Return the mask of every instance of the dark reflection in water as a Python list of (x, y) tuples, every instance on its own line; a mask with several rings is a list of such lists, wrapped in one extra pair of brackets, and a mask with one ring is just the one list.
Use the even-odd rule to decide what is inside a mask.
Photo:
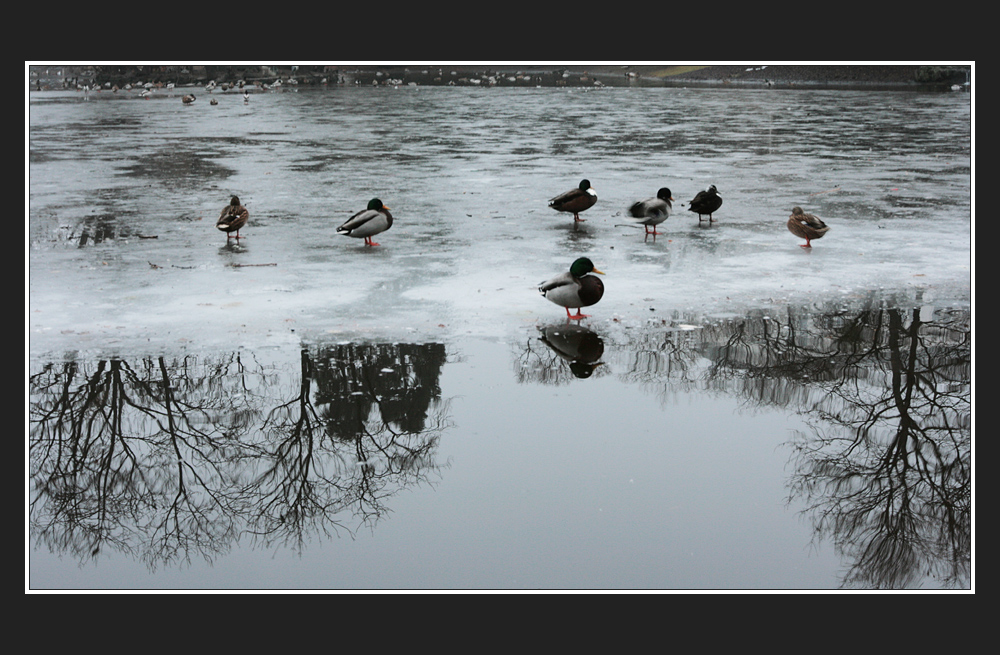
[[(688, 391), (722, 393), (743, 398), (748, 408), (781, 407), (803, 415), (811, 428), (788, 442), (794, 467), (788, 481), (789, 502), (805, 503), (804, 514), (813, 524), (815, 542), (831, 541), (848, 566), (841, 583), (846, 587), (893, 589), (918, 587), (928, 580), (948, 589), (971, 587), (971, 319), (970, 312), (888, 308), (874, 301), (860, 310), (833, 306), (822, 310), (789, 308), (780, 318), (758, 310), (742, 318), (691, 329), (629, 329), (608, 339), (613, 360), (601, 372), (648, 388), (663, 399)], [(565, 363), (579, 360), (582, 341), (602, 344), (590, 352), (604, 356), (604, 339), (583, 326), (548, 326), (514, 356), (518, 382), (564, 384), (572, 380)], [(548, 344), (559, 356), (547, 356), (532, 341)]]
[[(871, 306), (855, 312), (834, 308), (819, 312), (792, 309), (780, 318), (759, 313), (692, 333), (661, 332), (662, 345), (651, 348), (646, 337), (643, 348), (624, 347), (630, 362), (622, 377), (647, 381), (661, 374), (671, 388), (693, 384), (743, 397), (749, 406), (788, 408), (806, 417), (812, 431), (798, 433), (790, 443), (794, 468), (789, 480), (790, 500), (806, 503), (805, 515), (813, 522), (816, 542), (831, 540), (849, 567), (841, 583), (849, 587), (890, 589), (913, 587), (930, 578), (945, 587), (969, 588), (971, 579), (971, 317), (968, 311), (943, 312), (927, 317), (921, 307), (909, 310)], [(698, 337), (697, 352), (704, 356), (705, 367), (696, 377), (697, 359), (689, 341)]]
[[(870, 309), (854, 315), (828, 315), (816, 324), (791, 316), (760, 340), (775, 344), (762, 350), (781, 353), (770, 363), (749, 355), (742, 337), (731, 342), (730, 357), (719, 367), (743, 368), (749, 394), (761, 400), (794, 396), (796, 383), (810, 385), (809, 400), (797, 404), (813, 426), (812, 434), (798, 434), (791, 443), (796, 467), (790, 481), (791, 498), (804, 500), (818, 540), (831, 539), (850, 567), (843, 577), (843, 586), (886, 589), (911, 587), (930, 577), (946, 587), (968, 588), (971, 580), (971, 335), (967, 312), (926, 319), (919, 308), (906, 312), (896, 309)], [(785, 387), (785, 394), (768, 387)]]
[(142, 235), (136, 233), (134, 227), (129, 221), (129, 216), (102, 214), (88, 217), (81, 220), (79, 227), (79, 233), (72, 233), (69, 238), (76, 241), (79, 247), (85, 247), (88, 243), (97, 244), (110, 240), (133, 237), (146, 238)]
[[(298, 366), (272, 367), (240, 353), (211, 358), (68, 361), (44, 364), (30, 376), (30, 533), (39, 544), (85, 561), (111, 549), (145, 561), (151, 568), (200, 556), (210, 560), (244, 539), (262, 548), (279, 545), (299, 551), (310, 538), (375, 527), (398, 491), (435, 482), (446, 468), (435, 460), (441, 436), (454, 427), (439, 383), (448, 357), (443, 343), (314, 345), (300, 351)], [(891, 589), (924, 586), (971, 587), (971, 316), (969, 310), (900, 309), (873, 298), (862, 307), (789, 308), (780, 312), (753, 311), (744, 316), (696, 326), (664, 321), (642, 327), (609, 324), (597, 329), (572, 323), (543, 325), (523, 343), (513, 346), (514, 383), (553, 385), (637, 385), (664, 401), (679, 393), (724, 394), (742, 399), (746, 408), (777, 408), (803, 416), (807, 426), (784, 444), (791, 451), (787, 497), (812, 525), (816, 543), (831, 542), (845, 565), (841, 586)]]
[(199, 556), (210, 561), (246, 536), (255, 544), (269, 546), (279, 543), (298, 549), (316, 534), (354, 533), (349, 521), (372, 527), (388, 509), (386, 501), (401, 489), (431, 481), (442, 467), (434, 459), (440, 434), (449, 427), (448, 402), (441, 400), (438, 377), (446, 356), (443, 344), (346, 345), (301, 352), (298, 388), (286, 384), (283, 373), (237, 353), (201, 360), (191, 357), (168, 361), (166, 357), (48, 363), (30, 377), (30, 531), (33, 538), (53, 550), (85, 560), (111, 549), (145, 561), (150, 568)]
[(598, 369), (603, 363), (601, 359), (604, 353), (604, 343), (601, 337), (591, 329), (574, 323), (567, 322), (540, 326), (538, 338), (530, 338), (516, 355), (515, 374), (518, 382), (540, 382), (550, 384), (564, 384), (574, 378), (585, 379), (599, 373)]

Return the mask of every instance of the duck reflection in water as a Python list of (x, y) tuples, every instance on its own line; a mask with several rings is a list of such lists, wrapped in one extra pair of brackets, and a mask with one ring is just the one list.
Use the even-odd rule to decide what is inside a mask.
[[(576, 379), (586, 379), (596, 375), (602, 375), (608, 369), (601, 360), (604, 354), (604, 343), (602, 338), (592, 330), (574, 323), (560, 323), (536, 326), (540, 334), (535, 338), (529, 338), (515, 353), (515, 372), (518, 383), (567, 384)], [(536, 347), (539, 342), (544, 344), (545, 348)]]
[(597, 333), (585, 327), (575, 324), (568, 323), (539, 327), (541, 334), (539, 339), (568, 364), (570, 369), (575, 377), (583, 379), (591, 377), (597, 367), (603, 364), (600, 360), (604, 353), (604, 346), (603, 341)]

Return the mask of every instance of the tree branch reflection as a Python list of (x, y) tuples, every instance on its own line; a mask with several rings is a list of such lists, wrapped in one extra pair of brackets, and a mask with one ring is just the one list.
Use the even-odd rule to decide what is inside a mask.
[[(778, 407), (803, 415), (810, 430), (798, 432), (789, 445), (795, 469), (789, 480), (789, 500), (805, 503), (805, 513), (813, 520), (816, 542), (829, 540), (849, 564), (842, 585), (866, 588), (910, 588), (929, 580), (947, 587), (969, 587), (971, 580), (971, 320), (968, 311), (934, 311), (929, 308), (898, 309), (873, 296), (859, 306), (793, 307), (776, 314), (756, 310), (736, 319), (716, 321), (693, 330), (671, 325), (621, 326), (601, 340), (610, 345), (610, 361), (601, 371), (650, 390), (664, 402), (676, 393), (713, 392), (740, 397), (748, 408)], [(515, 352), (516, 381), (561, 385), (571, 380), (564, 358), (539, 347), (546, 342), (544, 333)]]
[[(53, 551), (69, 553), (82, 560), (96, 558), (103, 549), (118, 550), (145, 561), (151, 568), (200, 556), (210, 561), (249, 533), (255, 542), (304, 544), (312, 533), (339, 534), (347, 512), (371, 527), (388, 511), (387, 500), (402, 488), (427, 481), (440, 470), (433, 457), (441, 433), (449, 427), (448, 402), (441, 402), (438, 379), (445, 357), (443, 345), (389, 344), (301, 354), (297, 390), (284, 382), (289, 376), (236, 353), (216, 358), (109, 360), (47, 363), (29, 377), (30, 534)], [(338, 385), (361, 391), (339, 396), (332, 388)]]
[(448, 402), (440, 400), (438, 378), (446, 358), (443, 344), (351, 344), (322, 348), (313, 354), (301, 351), (301, 388), (296, 398), (272, 410), (261, 429), (270, 445), (258, 463), (264, 468), (251, 485), (253, 495), (258, 499), (251, 531), (269, 545), (278, 540), (301, 548), (301, 536), (310, 532), (351, 529), (335, 517), (347, 511), (371, 528), (389, 510), (386, 501), (405, 487), (429, 482), (440, 470), (433, 457), (441, 433), (450, 426)]
[(790, 500), (803, 499), (813, 520), (816, 539), (829, 539), (850, 564), (841, 584), (865, 588), (909, 588), (930, 577), (950, 587), (969, 586), (971, 570), (971, 336), (969, 313), (954, 312), (926, 321), (918, 308), (907, 311), (893, 308), (868, 307), (856, 312), (830, 311), (823, 313), (789, 311), (786, 319), (750, 318), (734, 324), (730, 337), (714, 351), (709, 383), (729, 387), (754, 403), (794, 408), (806, 417), (814, 433), (799, 433), (792, 442), (795, 471), (790, 480)]

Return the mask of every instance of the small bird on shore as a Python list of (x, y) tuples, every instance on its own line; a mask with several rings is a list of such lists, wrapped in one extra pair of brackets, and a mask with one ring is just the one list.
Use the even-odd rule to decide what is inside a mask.
[(573, 213), (575, 222), (580, 222), (586, 220), (579, 218), (579, 214), (593, 206), (597, 200), (596, 191), (592, 188), (589, 180), (585, 179), (580, 182), (578, 187), (552, 198), (548, 203), (550, 207), (558, 211), (564, 212)]
[[(664, 187), (659, 189), (655, 197), (635, 202), (629, 207), (628, 212), (637, 224), (644, 226), (646, 234), (660, 235), (654, 227), (666, 221), (671, 212), (673, 197), (669, 188)], [(652, 232), (649, 231), (652, 226)]]
[(699, 216), (699, 222), (702, 222), (702, 216), (708, 214), (710, 223), (714, 220), (712, 214), (720, 208), (723, 202), (721, 195), (718, 192), (715, 185), (711, 185), (705, 190), (700, 192), (693, 198), (689, 204), (689, 211), (696, 212)]
[(371, 237), (389, 229), (393, 223), (393, 217), (390, 212), (390, 208), (385, 206), (379, 198), (373, 198), (368, 204), (366, 209), (358, 212), (352, 216), (335, 231), (346, 236), (364, 238), (366, 246), (379, 246), (380, 244), (373, 242)]
[[(223, 210), (216, 224), (217, 229), (227, 233), (227, 243), (230, 238), (240, 239), (239, 230), (247, 224), (249, 216), (247, 208), (241, 205), (240, 200), (237, 196), (233, 195), (229, 204)], [(235, 236), (231, 235), (232, 232), (236, 232)]]
[[(540, 284), (538, 289), (542, 296), (553, 303), (566, 309), (567, 319), (579, 320), (590, 316), (580, 313), (583, 306), (591, 306), (600, 301), (604, 293), (604, 285), (601, 280), (590, 273), (605, 274), (594, 266), (593, 262), (588, 257), (582, 257), (575, 260), (568, 271), (560, 274)], [(571, 307), (578, 311), (574, 316), (570, 312)]]
[(822, 238), (830, 229), (820, 218), (812, 214), (804, 212), (801, 207), (795, 206), (787, 222), (787, 226), (790, 232), (799, 237), (806, 239), (806, 244), (798, 244), (804, 248), (811, 248), (811, 240)]

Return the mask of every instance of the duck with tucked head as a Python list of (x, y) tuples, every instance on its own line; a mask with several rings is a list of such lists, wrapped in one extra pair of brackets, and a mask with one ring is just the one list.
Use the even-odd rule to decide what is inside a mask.
[(723, 202), (721, 195), (718, 192), (715, 185), (711, 185), (708, 189), (701, 191), (693, 198), (689, 204), (689, 210), (698, 214), (700, 223), (702, 220), (702, 215), (708, 214), (710, 223), (714, 220), (712, 214), (720, 208)]
[(579, 213), (588, 209), (596, 203), (597, 199), (596, 191), (592, 188), (589, 180), (585, 179), (580, 182), (578, 187), (552, 198), (549, 202), (549, 206), (555, 210), (563, 212), (573, 213), (575, 223), (586, 219), (579, 218)]
[[(651, 234), (656, 235), (661, 234), (654, 228), (665, 221), (671, 214), (673, 197), (669, 188), (664, 187), (659, 189), (655, 197), (635, 202), (629, 207), (628, 212), (637, 224), (644, 226), (647, 235)], [(651, 233), (649, 227), (653, 228)]]
[[(239, 230), (247, 224), (249, 216), (248, 210), (240, 204), (240, 200), (237, 196), (233, 195), (229, 204), (223, 210), (217, 222), (216, 226), (219, 230), (227, 233), (227, 243), (229, 238), (233, 238), (240, 239)], [(229, 233), (236, 232), (234, 237)]]
[(182, 103), (187, 104), (191, 104), (195, 102), (197, 97), (193, 94), (190, 94), (182, 96)]
[[(555, 304), (565, 308), (568, 319), (580, 320), (589, 316), (581, 313), (581, 308), (585, 306), (591, 306), (600, 301), (604, 293), (604, 284), (600, 279), (589, 273), (605, 274), (597, 269), (589, 258), (581, 257), (574, 261), (569, 270), (554, 277), (540, 284), (538, 288), (541, 295)], [(577, 312), (574, 316), (570, 314), (570, 308), (576, 308)]]
[(824, 236), (830, 229), (820, 218), (812, 214), (804, 212), (801, 207), (795, 206), (787, 222), (787, 226), (790, 232), (799, 237), (806, 239), (806, 244), (800, 244), (800, 247), (807, 248), (811, 248), (810, 240), (818, 239)]
[(393, 218), (388, 207), (384, 206), (381, 200), (374, 197), (368, 204), (366, 209), (356, 213), (347, 220), (344, 224), (337, 228), (337, 233), (356, 238), (364, 238), (366, 246), (379, 246), (380, 244), (373, 242), (371, 237), (387, 230), (393, 225)]

